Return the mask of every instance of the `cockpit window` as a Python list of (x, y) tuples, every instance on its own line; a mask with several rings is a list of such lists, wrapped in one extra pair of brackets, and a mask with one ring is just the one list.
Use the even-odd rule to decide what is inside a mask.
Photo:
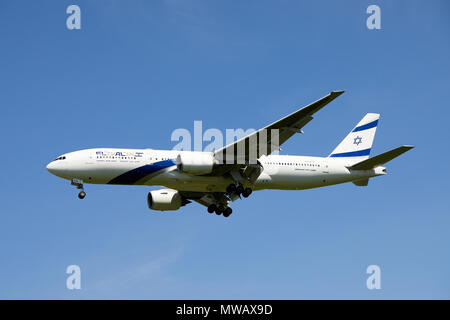
[(62, 157), (57, 157), (59, 158), (55, 159), (55, 161), (60, 160), (64, 160), (67, 158), (64, 156), (60, 156)]

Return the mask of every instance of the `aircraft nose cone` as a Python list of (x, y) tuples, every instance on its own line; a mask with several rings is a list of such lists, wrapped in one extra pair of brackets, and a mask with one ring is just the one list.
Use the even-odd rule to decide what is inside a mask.
[(50, 162), (46, 167), (46, 168), (50, 173), (55, 174), (55, 165), (54, 161)]
[(68, 172), (67, 164), (63, 163), (62, 161), (56, 160), (47, 164), (46, 169), (51, 173), (56, 176), (63, 178), (66, 177), (66, 176)]

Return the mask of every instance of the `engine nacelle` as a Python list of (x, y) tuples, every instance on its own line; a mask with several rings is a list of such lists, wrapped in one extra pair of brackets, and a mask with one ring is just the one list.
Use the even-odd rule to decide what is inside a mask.
[(215, 161), (213, 154), (208, 152), (186, 152), (178, 155), (176, 161), (177, 167), (179, 172), (191, 174), (207, 174), (212, 172)]
[(153, 210), (165, 211), (176, 210), (180, 208), (182, 204), (182, 198), (178, 191), (170, 189), (160, 189), (162, 190), (157, 190), (149, 192), (147, 197), (148, 207)]

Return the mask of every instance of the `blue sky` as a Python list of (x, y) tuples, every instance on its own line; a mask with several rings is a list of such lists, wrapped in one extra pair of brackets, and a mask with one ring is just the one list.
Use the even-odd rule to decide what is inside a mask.
[[(3, 181), (1, 187), (0, 257), (0, 298), (84, 299), (99, 298), (192, 298), (335, 299), (450, 298), (450, 250), (448, 186), (449, 129), (450, 41), (449, 3), (445, 1), (345, 1), (276, 1), (4, 1), (0, 1), (0, 91)], [(368, 111), (382, 114), (372, 153), (377, 154), (406, 143), (417, 147), (388, 165), (389, 176), (372, 179), (366, 189), (347, 184), (309, 191), (262, 191), (233, 204), (234, 214), (228, 219), (208, 214), (202, 206), (193, 203), (174, 213), (150, 212), (145, 202), (150, 187), (86, 185), (87, 198), (80, 202), (71, 184), (48, 173), (44, 165), (62, 153), (91, 147), (172, 148), (171, 133), (176, 128), (193, 129), (193, 120), (203, 120), (203, 128), (259, 128), (329, 93), (343, 88), (347, 92), (318, 113), (302, 134), (285, 143), (282, 154), (326, 156)], [(82, 290), (68, 291), (65, 286), (67, 265), (80, 265), (82, 273)], [(65, 9), (72, 3), (81, 6), (82, 30), (67, 30)], [(367, 290), (365, 269), (373, 263), (381, 267), (382, 290)], [(380, 5), (382, 30), (367, 30), (365, 10), (371, 3)]]

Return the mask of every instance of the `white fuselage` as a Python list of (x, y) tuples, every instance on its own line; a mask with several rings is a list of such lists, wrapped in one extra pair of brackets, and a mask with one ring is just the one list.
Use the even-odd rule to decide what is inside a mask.
[[(178, 154), (189, 151), (142, 149), (123, 149), (97, 148), (77, 151), (65, 154), (48, 164), (47, 169), (56, 176), (66, 179), (79, 179), (85, 183), (98, 184), (141, 185), (163, 186), (182, 191), (224, 192), (227, 186), (234, 181), (231, 177), (204, 175), (194, 175), (178, 172), (175, 160)], [(270, 189), (294, 190), (309, 189), (353, 181), (385, 174), (384, 168), (380, 167), (370, 170), (353, 170), (347, 169), (355, 162), (348, 159), (300, 156), (271, 155), (261, 157), (259, 160), (264, 169), (251, 188), (255, 190)]]

